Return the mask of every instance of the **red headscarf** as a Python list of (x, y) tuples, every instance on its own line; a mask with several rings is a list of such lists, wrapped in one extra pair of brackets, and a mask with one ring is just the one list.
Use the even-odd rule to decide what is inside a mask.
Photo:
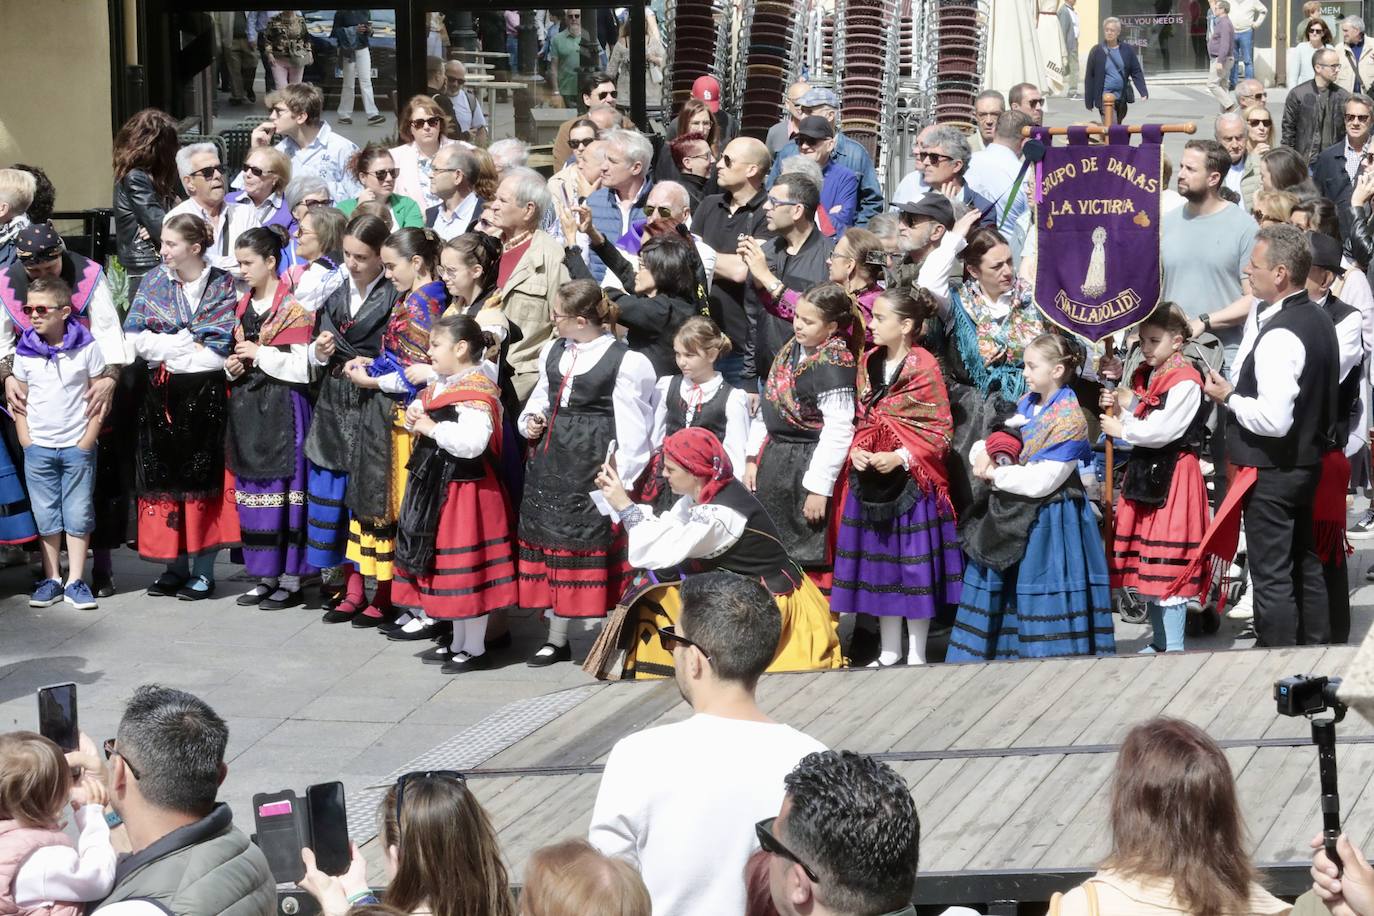
[(699, 427), (687, 427), (667, 437), (664, 442), (663, 451), (665, 459), (670, 460), (698, 478), (704, 478), (705, 482), (697, 498), (697, 503), (708, 503), (722, 489), (734, 479), (732, 464), (719, 439), (709, 430)]

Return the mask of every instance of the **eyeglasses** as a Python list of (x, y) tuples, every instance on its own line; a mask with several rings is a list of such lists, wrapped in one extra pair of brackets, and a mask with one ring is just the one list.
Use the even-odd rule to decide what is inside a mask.
[(854, 257), (836, 252), (832, 252), (826, 259), (827, 263), (841, 259), (848, 260), (852, 262), (856, 260)]
[(567, 320), (571, 320), (574, 316), (554, 312), (550, 311), (550, 320), (555, 324), (561, 321)]
[(674, 625), (663, 627), (658, 627), (657, 631), (662, 649), (667, 652), (672, 653), (674, 646), (680, 646), (685, 649), (695, 647), (709, 660), (710, 656), (700, 645), (685, 637), (678, 634)]
[(953, 157), (927, 150), (923, 150), (916, 154), (916, 160), (931, 164), (939, 164), (946, 161), (952, 161)]
[(437, 128), (443, 125), (444, 119), (440, 116), (434, 116), (426, 118), (414, 118), (409, 123), (413, 131), (427, 126), (433, 128)]
[(1034, 99), (1024, 100), (1023, 104), (1032, 108), (1043, 108), (1045, 104), (1044, 98), (1036, 98)]
[(396, 806), (395, 811), (398, 829), (401, 824), (402, 803), (406, 786), (414, 782), (440, 779), (454, 781), (465, 787), (466, 783), (465, 775), (457, 771), (447, 770), (436, 770), (434, 771), (417, 771), (404, 774), (397, 779), (396, 786)]
[(221, 164), (217, 164), (188, 172), (188, 177), (199, 177), (206, 181), (210, 180), (216, 175), (224, 175), (224, 170)]
[(251, 165), (244, 165), (244, 171), (258, 178), (261, 178), (265, 176), (274, 176), (276, 173)]
[(451, 173), (456, 173), (460, 171), (458, 168), (442, 168), (436, 167), (431, 169), (432, 174)]
[(797, 136), (796, 142), (799, 149), (805, 149), (814, 148), (822, 144), (827, 138), (815, 138), (803, 136)]
[(1313, 63), (1314, 68), (1326, 68), (1339, 69), (1339, 61), (1334, 63)]
[(294, 232), (292, 233), (295, 238), (299, 239), (304, 237), (307, 235), (317, 235), (317, 233), (312, 230), (306, 229), (302, 224), (298, 224)]
[(762, 849), (769, 854), (782, 857), (799, 865), (808, 878), (814, 883), (820, 884), (820, 880), (815, 871), (788, 849), (773, 833), (773, 827), (777, 817), (771, 817), (756, 823), (755, 828), (757, 838)]
[(281, 116), (288, 115), (291, 113), (289, 108), (281, 105), (274, 105), (269, 112), (272, 116)]
[(721, 163), (727, 168), (732, 168), (734, 164), (731, 158), (727, 154), (723, 154), (720, 158)]
[(644, 206), (643, 211), (647, 217), (652, 218), (656, 215), (664, 219), (669, 219), (674, 217), (674, 212), (671, 207), (664, 205), (662, 206)]
[(708, 150), (707, 152), (696, 154), (687, 154), (682, 156), (683, 161), (699, 158), (703, 159), (710, 163), (715, 161), (714, 155)]
[(1271, 119), (1263, 118), (1257, 118), (1255, 119), (1250, 119), (1247, 123), (1252, 126), (1262, 126), (1271, 127), (1273, 123)]
[(60, 307), (36, 306), (32, 306), (26, 305), (21, 308), (23, 315), (28, 316), (46, 317), (49, 313), (56, 313), (60, 311)]
[(140, 780), (141, 776), (127, 757), (119, 752), (116, 747), (116, 738), (105, 739), (103, 746), (104, 753), (107, 760), (112, 759), (113, 756), (117, 754), (124, 760), (126, 767), (135, 780)]
[(595, 98), (603, 100), (610, 98), (614, 98), (618, 97), (618, 91), (613, 89), (611, 90), (605, 90), (594, 94)]
[(774, 197), (770, 195), (766, 199), (767, 204), (773, 207), (792, 206), (799, 206), (800, 203)]
[(1320, 26), (1314, 26), (1307, 29), (1307, 34), (1322, 34), (1325, 30)]
[(576, 139), (569, 139), (568, 143), (570, 148), (574, 149), (586, 148), (596, 141), (595, 137), (590, 138)]
[(400, 168), (393, 168), (389, 169), (380, 169), (368, 173), (378, 181), (383, 182), (389, 178), (394, 179), (398, 177), (400, 173)]
[(1370, 122), (1371, 118), (1371, 114), (1351, 114), (1349, 113), (1345, 115), (1345, 120), (1360, 123)]
[(332, 199), (305, 199), (301, 200), (298, 206), (303, 206), (310, 210), (320, 207), (332, 206), (333, 202)]

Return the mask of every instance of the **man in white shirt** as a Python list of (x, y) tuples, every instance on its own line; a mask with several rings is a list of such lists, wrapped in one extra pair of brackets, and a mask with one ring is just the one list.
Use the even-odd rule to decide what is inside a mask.
[(236, 269), (235, 243), (241, 233), (258, 225), (255, 208), (251, 203), (228, 203), (225, 199), (227, 189), (224, 172), (217, 148), (208, 142), (183, 146), (177, 153), (176, 162), (189, 198), (166, 213), (164, 222), (181, 213), (200, 217), (210, 228), (214, 244), (205, 254), (208, 264), (231, 272)]
[(920, 825), (913, 799), (904, 779), (890, 766), (873, 758), (850, 751), (826, 751), (807, 755), (785, 779), (786, 795), (776, 815), (756, 824), (756, 833), (769, 858), (770, 897), (781, 916), (916, 916), (912, 900), (919, 859)]
[(688, 577), (681, 589), (682, 607), (677, 626), (660, 631), (665, 644), (672, 647), (676, 683), (695, 714), (685, 721), (644, 731), (618, 741), (607, 761), (589, 829), (589, 841), (604, 853), (625, 858), (638, 868), (651, 895), (655, 916), (741, 916), (746, 908), (745, 864), (758, 846), (753, 825), (777, 812), (784, 796), (784, 778), (804, 756), (825, 747), (793, 728), (769, 719), (758, 707), (755, 694), (758, 680), (772, 659), (781, 635), (781, 619), (771, 594), (758, 582), (727, 571)]
[(433, 229), (445, 242), (457, 236), (474, 229), (485, 203), (476, 194), (474, 185), (480, 166), (474, 153), (459, 143), (440, 148), (433, 161), (431, 189), (441, 202), (425, 211), (425, 225)]
[(290, 158), (293, 175), (316, 174), (328, 183), (334, 200), (341, 201), (354, 197), (362, 190), (361, 184), (348, 167), (349, 160), (358, 149), (356, 144), (334, 131), (322, 118), (323, 96), (320, 89), (309, 84), (297, 83), (280, 88), (269, 97), (269, 118), (252, 131), (251, 146), (269, 146), (274, 135), (281, 137), (276, 147)]
[(485, 145), (488, 135), (488, 124), (480, 103), (471, 89), (466, 89), (466, 67), (461, 61), (451, 60), (445, 64), (445, 92), (453, 104), (458, 135), (456, 139), (463, 139), (479, 146)]
[(1028, 190), (1032, 182), (1029, 171), (1022, 177), (1022, 129), (1035, 125), (1031, 116), (1015, 107), (999, 116), (992, 144), (972, 155), (964, 177), (970, 189), (995, 204), (991, 215), (995, 220), (995, 224), (1007, 239), (1014, 256), (1018, 259), (1029, 223), (1023, 218), (1029, 213)]

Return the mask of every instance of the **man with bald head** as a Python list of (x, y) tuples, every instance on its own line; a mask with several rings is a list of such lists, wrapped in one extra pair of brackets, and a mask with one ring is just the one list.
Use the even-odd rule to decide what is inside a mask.
[(480, 104), (472, 90), (466, 87), (467, 75), (465, 65), (459, 60), (450, 60), (445, 65), (445, 85), (444, 92), (452, 103), (455, 117), (454, 136), (458, 139), (466, 140), (483, 147), (488, 136), (487, 121)]
[(1313, 163), (1321, 152), (1343, 137), (1345, 101), (1349, 94), (1335, 82), (1341, 64), (1337, 52), (1329, 47), (1315, 51), (1312, 58), (1314, 78), (1291, 88), (1285, 101), (1281, 128), (1282, 144), (1298, 152), (1306, 163)]
[(769, 130), (766, 139), (766, 145), (770, 154), (776, 156), (795, 136), (799, 124), (803, 116), (799, 104), (800, 100), (811, 88), (810, 84), (803, 79), (792, 83), (787, 89), (784, 100), (784, 113), (782, 119)]
[(1267, 92), (1265, 86), (1260, 80), (1253, 78), (1240, 80), (1236, 85), (1235, 90), (1236, 101), (1241, 111), (1244, 112), (1253, 107), (1267, 105)]
[(1250, 156), (1247, 149), (1248, 127), (1245, 118), (1240, 112), (1234, 111), (1220, 114), (1214, 122), (1214, 137), (1225, 149), (1232, 163), (1223, 177), (1223, 185), (1237, 193), (1241, 199), (1241, 206), (1247, 211), (1253, 209), (1254, 196), (1260, 189), (1260, 180), (1258, 170), (1258, 156)]
[(771, 165), (771, 157), (764, 143), (753, 138), (737, 137), (726, 146), (717, 162), (717, 183), (721, 193), (705, 196), (694, 214), (693, 229), (716, 254), (710, 304), (711, 316), (731, 340), (732, 352), (718, 360), (717, 367), (727, 381), (738, 387), (744, 384), (744, 356), (752, 341), (752, 327), (757, 305), (750, 290), (748, 266), (737, 253), (740, 238), (746, 236), (763, 239), (771, 237), (764, 206), (767, 196), (763, 186)]

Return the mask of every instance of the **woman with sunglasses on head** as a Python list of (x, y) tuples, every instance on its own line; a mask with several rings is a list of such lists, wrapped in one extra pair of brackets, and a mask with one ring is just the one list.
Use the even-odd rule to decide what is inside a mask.
[[(783, 621), (777, 651), (768, 671), (835, 669), (843, 665), (837, 631), (826, 600), (815, 583), (788, 554), (778, 530), (757, 496), (735, 477), (731, 459), (716, 434), (700, 427), (687, 427), (667, 437), (663, 445), (663, 477), (679, 499), (664, 513), (633, 502), (613, 463), (600, 468), (595, 482), (607, 504), (617, 512), (625, 529), (631, 566), (638, 570), (698, 572), (722, 569), (760, 580), (773, 595)], [(653, 574), (638, 576), (621, 604), (631, 608), (621, 625), (634, 628), (622, 678), (673, 676), (672, 654), (654, 637), (660, 627), (675, 625), (681, 605), (676, 581), (661, 584)], [(602, 650), (622, 643), (614, 625), (609, 623), (586, 665), (599, 677), (608, 675)]]
[(331, 207), (319, 207), (308, 211), (295, 227), (291, 239), (301, 263), (288, 268), (286, 277), (298, 302), (310, 312), (314, 312), (346, 281), (342, 245), (348, 218), (338, 209)]
[(138, 552), (143, 559), (166, 564), (166, 569), (148, 589), (149, 596), (177, 596), (183, 600), (200, 600), (214, 593), (214, 563), (220, 549), (239, 544), (238, 517), (228, 495), (233, 488), (225, 467), (225, 436), (228, 413), (224, 366), (233, 349), (237, 299), (231, 274), (207, 264), (204, 255), (213, 242), (208, 225), (198, 217), (181, 213), (165, 221), (162, 234), (162, 268), (145, 276), (124, 323), (124, 332), (136, 355), (147, 363), (147, 374), (141, 379), (135, 462), (135, 483), (138, 500)]
[(357, 197), (340, 202), (337, 207), (347, 216), (351, 216), (360, 203), (375, 203), (387, 207), (392, 229), (397, 230), (410, 227), (424, 227), (423, 213), (416, 200), (398, 193), (397, 187), (401, 171), (396, 165), (391, 151), (377, 143), (369, 143), (355, 154), (349, 162), (351, 172), (364, 187)]
[(447, 136), (450, 120), (431, 97), (420, 95), (412, 98), (400, 112), (398, 137), (404, 143), (389, 150), (401, 173), (396, 182), (397, 192), (416, 201), (422, 212), (441, 203), (441, 199), (430, 191), (434, 157), (440, 149), (457, 142)]
[(246, 204), (254, 209), (258, 226), (279, 225), (290, 231), (293, 218), (284, 193), (291, 179), (292, 172), (289, 158), (275, 147), (254, 147), (248, 152), (242, 174), (243, 188), (226, 194), (226, 202)]
[(1314, 78), (1315, 73), (1312, 63), (1313, 56), (1317, 51), (1334, 46), (1334, 41), (1330, 26), (1319, 15), (1305, 20), (1295, 31), (1303, 38), (1287, 52), (1287, 86), (1297, 86)]
[[(381, 899), (389, 909), (413, 916), (517, 916), (495, 827), (459, 772), (453, 770), (405, 773), (387, 792), (379, 808), (380, 836), (384, 843), (383, 867), (388, 882)], [(348, 916), (352, 907), (379, 903), (367, 881), (367, 862), (354, 845), (349, 870), (338, 878), (320, 872), (311, 848), (301, 849), (306, 872), (299, 884), (318, 900), (323, 916)]]
[(308, 395), (310, 376), (306, 350), (314, 327), (314, 315), (293, 297), (289, 283), (278, 278), (279, 263), (286, 240), (285, 230), (276, 226), (250, 229), (238, 238), (235, 252), (246, 291), (238, 301), (234, 351), (224, 363), (230, 384), (227, 462), (236, 479), (235, 497), (238, 510), (245, 570), (259, 582), (237, 600), (238, 605), (274, 611), (302, 605), (301, 578), (318, 572), (307, 560), (306, 463), (303, 446), (311, 421), (311, 405)]

